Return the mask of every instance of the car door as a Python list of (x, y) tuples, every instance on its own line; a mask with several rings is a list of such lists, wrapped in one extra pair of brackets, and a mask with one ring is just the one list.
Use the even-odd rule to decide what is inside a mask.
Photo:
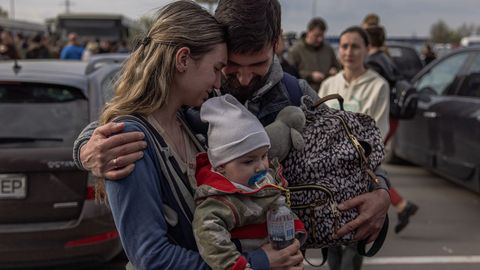
[(461, 77), (459, 86), (454, 94), (449, 96), (449, 100), (444, 102), (445, 104), (436, 108), (438, 123), (438, 147), (436, 157), (436, 170), (457, 182), (475, 191), (480, 192), (480, 181), (479, 177), (480, 161), (480, 53), (471, 52), (472, 58), (465, 72)]
[(430, 67), (427, 71), (423, 72), (413, 82), (419, 94), (419, 99), (417, 111), (414, 119), (402, 121), (396, 134), (395, 153), (401, 157), (418, 164), (428, 167), (434, 167), (435, 163), (435, 156), (438, 146), (438, 139), (437, 128), (438, 122), (437, 118), (438, 112), (445, 105), (444, 101), (448, 100), (451, 93), (458, 85), (458, 77), (464, 69), (465, 64), (469, 54), (465, 52), (451, 55), (440, 61), (435, 65)]

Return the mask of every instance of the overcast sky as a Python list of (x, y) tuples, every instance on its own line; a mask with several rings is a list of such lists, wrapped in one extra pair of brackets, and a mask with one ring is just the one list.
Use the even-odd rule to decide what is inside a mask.
[[(322, 16), (327, 22), (329, 27), (327, 35), (338, 35), (342, 30), (351, 25), (358, 24), (367, 13), (375, 12), (380, 15), (382, 24), (386, 27), (389, 36), (428, 36), (431, 25), (441, 19), (445, 21), (451, 28), (457, 28), (463, 23), (480, 25), (480, 0), (279, 0), (282, 6), (283, 17), (282, 24), (285, 31), (303, 31), (309, 20), (314, 16)], [(71, 0), (71, 12), (121, 13), (133, 19), (138, 18), (171, 1), (167, 0)], [(10, 11), (12, 1), (14, 1), (15, 18), (42, 23), (45, 18), (53, 17), (65, 11), (65, 0), (0, 0), (0, 6), (5, 10)]]

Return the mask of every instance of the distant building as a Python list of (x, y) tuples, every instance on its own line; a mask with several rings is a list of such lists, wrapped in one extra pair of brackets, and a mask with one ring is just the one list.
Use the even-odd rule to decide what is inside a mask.
[(25, 36), (34, 36), (34, 35), (39, 33), (43, 34), (47, 32), (47, 28), (46, 25), (37, 23), (29, 22), (21, 20), (16, 20), (0, 17), (0, 28), (1, 28), (6, 31), (10, 31), (16, 33), (20, 33)]
[(81, 13), (71, 13), (67, 14), (60, 14), (55, 18), (48, 19), (46, 22), (50, 32), (56, 35), (61, 39), (66, 39), (68, 33), (73, 32), (77, 33), (83, 40), (92, 40), (99, 39), (113, 41), (123, 41), (128, 39), (131, 34), (131, 30), (135, 27), (135, 23), (131, 20), (122, 15), (118, 14)]

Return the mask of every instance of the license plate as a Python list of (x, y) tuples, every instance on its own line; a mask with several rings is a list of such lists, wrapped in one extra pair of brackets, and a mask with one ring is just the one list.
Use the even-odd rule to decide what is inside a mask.
[(0, 199), (22, 199), (26, 197), (27, 184), (26, 180), (26, 176), (23, 174), (0, 174)]

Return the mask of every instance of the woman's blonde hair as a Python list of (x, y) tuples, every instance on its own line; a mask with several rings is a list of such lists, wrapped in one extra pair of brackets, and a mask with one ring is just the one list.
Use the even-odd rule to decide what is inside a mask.
[(101, 124), (107, 123), (117, 116), (133, 114), (145, 116), (150, 114), (165, 104), (170, 94), (170, 90), (176, 70), (176, 63), (175, 59), (177, 51), (183, 47), (189, 47), (191, 58), (198, 59), (213, 49), (214, 45), (225, 42), (225, 31), (223, 26), (206, 10), (194, 2), (186, 0), (181, 0), (169, 4), (160, 9), (147, 35), (125, 63), (115, 87), (115, 94), (111, 101), (106, 105), (100, 119)]
[[(190, 55), (193, 59), (199, 59), (212, 50), (215, 45), (225, 42), (225, 31), (223, 26), (206, 10), (192, 1), (181, 0), (169, 4), (160, 9), (148, 33), (124, 65), (115, 86), (115, 94), (111, 101), (107, 103), (100, 118), (100, 123), (104, 124), (111, 121), (117, 116), (133, 114), (143, 116), (147, 116), (165, 104), (170, 94), (175, 94), (170, 92), (176, 70), (176, 52), (183, 47), (189, 47)], [(96, 198), (106, 202), (104, 179), (98, 179), (96, 186)]]

